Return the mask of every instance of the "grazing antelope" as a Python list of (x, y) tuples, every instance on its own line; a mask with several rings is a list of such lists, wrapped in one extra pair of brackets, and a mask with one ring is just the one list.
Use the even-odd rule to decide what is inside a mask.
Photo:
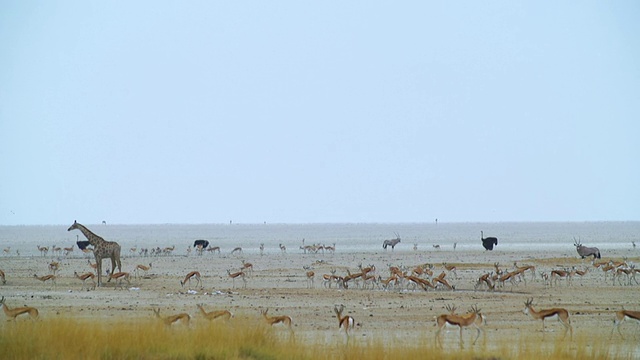
[(111, 279), (115, 279), (115, 286), (114, 290), (115, 290), (119, 287), (123, 289), (124, 289), (124, 285), (123, 287), (121, 282), (126, 281), (129, 286), (131, 285), (130, 280), (130, 273), (126, 272), (120, 272), (112, 273), (110, 272), (108, 278), (109, 276), (109, 280)]
[(84, 290), (85, 286), (86, 280), (91, 279), (91, 280), (93, 284), (93, 289), (97, 288), (96, 287), (95, 276), (95, 274), (91, 272), (85, 273), (81, 275), (74, 271), (74, 276), (79, 279), (82, 280), (83, 284), (82, 286), (82, 290)]
[(331, 246), (324, 245), (324, 249), (332, 254), (336, 253), (335, 252), (336, 243), (332, 243), (334, 244)]
[[(432, 247), (437, 250), (441, 250), (439, 249), (441, 248), (439, 244), (433, 244)], [(414, 250), (417, 250), (417, 244), (414, 244)]]
[(214, 247), (210, 247), (206, 250), (209, 252), (213, 253), (214, 252), (218, 252), (216, 253), (220, 254), (220, 247), (218, 246), (212, 246)]
[(344, 309), (344, 305), (340, 305), (339, 309), (337, 305), (335, 306), (334, 307), (334, 311), (337, 317), (339, 325), (339, 330), (342, 329), (345, 331), (345, 335), (348, 337), (349, 336), (349, 332), (355, 327), (355, 322), (354, 318), (348, 315), (342, 316), (342, 313)]
[(634, 320), (640, 323), (640, 311), (621, 310), (616, 312), (614, 320), (614, 326), (612, 330), (610, 338), (613, 336), (614, 330), (618, 329), (617, 330), (623, 340), (625, 339), (619, 328), (621, 323), (627, 319)]
[(225, 320), (228, 321), (233, 315), (230, 311), (226, 310), (223, 310), (207, 312), (204, 309), (202, 304), (197, 304), (197, 306), (200, 310), (202, 314), (206, 319), (210, 321), (215, 320), (220, 318)]
[(238, 247), (234, 248), (231, 252), (232, 255), (237, 253), (242, 254), (243, 252), (241, 247)]
[(152, 263), (148, 263), (150, 264), (148, 266), (140, 264), (137, 265), (135, 269), (136, 273), (136, 277), (139, 277), (139, 270), (145, 271), (144, 272), (146, 277), (148, 270), (150, 270), (152, 267)]
[(267, 315), (268, 309), (269, 308), (265, 309), (267, 310), (261, 311), (261, 313), (268, 324), (271, 326), (278, 324), (282, 324), (287, 327), (290, 332), (293, 332), (292, 327), (292, 321), (291, 317), (286, 315), (278, 316), (273, 316), (271, 317)]
[(525, 307), (523, 311), (525, 315), (531, 315), (534, 319), (538, 320), (542, 320), (542, 330), (544, 336), (545, 328), (545, 319), (557, 317), (564, 327), (565, 328), (564, 337), (566, 337), (567, 331), (570, 331), (571, 337), (572, 339), (573, 331), (570, 321), (569, 314), (567, 310), (563, 308), (557, 308), (547, 309), (535, 311), (532, 306), (533, 297), (525, 302)]
[[(531, 276), (532, 280), (535, 280), (535, 273), (536, 269), (535, 266), (531, 265), (518, 266), (516, 261), (515, 263), (514, 261), (514, 266), (516, 269), (517, 270), (522, 272), (523, 273), (528, 270), (531, 272)], [(524, 281), (524, 276), (523, 279)], [(525, 283), (526, 285), (526, 280)]]
[(0, 306), (2, 306), (4, 312), (8, 319), (7, 321), (11, 321), (11, 320), (15, 321), (17, 316), (24, 314), (28, 314), (32, 320), (36, 320), (38, 318), (39, 314), (38, 310), (33, 307), (22, 307), (11, 309), (8, 308), (5, 302), (5, 298), (3, 295), (0, 301)]
[(156, 317), (162, 320), (165, 325), (166, 326), (170, 326), (174, 323), (181, 321), (187, 326), (188, 326), (191, 318), (189, 314), (185, 313), (182, 313), (165, 317), (160, 316), (160, 309), (152, 309)]
[(2, 270), (0, 270), (0, 278), (2, 282), (3, 285), (6, 284), (6, 280), (4, 271)]
[(50, 280), (54, 287), (56, 284), (56, 276), (54, 275), (48, 275), (42, 276), (40, 277), (35, 274), (34, 273), (33, 277), (43, 282), (43, 284)]
[(230, 270), (227, 270), (228, 275), (233, 281), (233, 288), (235, 288), (235, 279), (239, 277), (243, 280), (243, 288), (246, 288), (247, 282), (246, 283), (245, 273), (242, 271), (240, 271), (233, 273), (232, 274)]
[(482, 326), (486, 324), (486, 319), (475, 305), (471, 307), (471, 311), (467, 314), (463, 315), (455, 315), (455, 308), (447, 305), (447, 309), (451, 313), (439, 315), (436, 319), (437, 330), (435, 336), (435, 341), (438, 346), (442, 348), (442, 338), (440, 335), (441, 329), (447, 325), (452, 326), (456, 326), (459, 328), (460, 336), (460, 346), (463, 347), (462, 328), (471, 326), (475, 328), (477, 332), (477, 336), (474, 340), (473, 344), (475, 344), (480, 335), (483, 331)]
[(201, 287), (202, 283), (201, 280), (201, 276), (199, 272), (197, 271), (191, 271), (185, 276), (184, 280), (180, 281), (181, 286), (184, 287), (188, 280), (190, 286), (191, 279), (194, 278), (195, 278), (196, 282), (196, 286), (200, 285)]

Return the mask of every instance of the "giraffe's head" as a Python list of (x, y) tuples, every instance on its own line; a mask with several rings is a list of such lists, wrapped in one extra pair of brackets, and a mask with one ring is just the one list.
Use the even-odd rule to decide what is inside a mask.
[(78, 224), (76, 220), (74, 220), (74, 222), (68, 229), (68, 231), (71, 231), (75, 229), (78, 229)]

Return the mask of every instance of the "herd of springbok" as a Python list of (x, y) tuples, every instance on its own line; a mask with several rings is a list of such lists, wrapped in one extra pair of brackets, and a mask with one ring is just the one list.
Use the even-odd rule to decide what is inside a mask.
[[(541, 271), (532, 265), (521, 265), (516, 262), (509, 268), (502, 267), (497, 263), (473, 279), (472, 283), (459, 281), (476, 270), (465, 269), (463, 264), (442, 263), (438, 264), (429, 263), (410, 266), (387, 264), (388, 272), (379, 273), (374, 264), (364, 266), (361, 262), (356, 268), (329, 266), (323, 261), (318, 261), (313, 265), (304, 267), (304, 278), (309, 289), (315, 288), (316, 271), (313, 266), (319, 265), (330, 272), (319, 275), (324, 288), (350, 292), (354, 289), (407, 292), (432, 291), (481, 290), (493, 292), (509, 291), (505, 288), (508, 282), (511, 291), (522, 283), (527, 287), (527, 277), (533, 282), (542, 281), (545, 287), (559, 286), (562, 281), (567, 286), (572, 286), (575, 278), (580, 278), (601, 271), (605, 282), (610, 282), (612, 286), (626, 286), (639, 285), (636, 275), (640, 270), (625, 258), (621, 260), (601, 260), (600, 249), (585, 247), (577, 240), (574, 245), (582, 258), (593, 256), (592, 264), (549, 269)], [(69, 230), (80, 229), (89, 241), (77, 241), (79, 249), (95, 254), (96, 262), (86, 261), (92, 271), (80, 273), (74, 271), (72, 276), (82, 282), (82, 290), (94, 290), (102, 285), (100, 278), (101, 259), (112, 258), (112, 269), (107, 271), (107, 282), (114, 280), (114, 289), (125, 289), (123, 283), (131, 285), (130, 272), (115, 271), (116, 263), (120, 266), (120, 247), (117, 243), (105, 241), (75, 221)], [(457, 313), (455, 306), (447, 305), (448, 312), (434, 317), (436, 323), (435, 344), (442, 347), (442, 331), (446, 326), (459, 328), (461, 347), (463, 327), (476, 329), (475, 343), (484, 331), (486, 317), (474, 303), (466, 313)], [(556, 319), (563, 325), (565, 338), (568, 332), (573, 338), (573, 330), (568, 309), (556, 307), (534, 310), (532, 297), (524, 302), (523, 313), (541, 322), (543, 334), (545, 330), (545, 320)], [(236, 288), (236, 280), (242, 281), (242, 288), (247, 289), (247, 279), (253, 277), (254, 265), (242, 259), (239, 265), (226, 271), (233, 288)], [(8, 320), (15, 320), (20, 315), (26, 314), (34, 320), (38, 319), (39, 313), (36, 308), (28, 306), (9, 308), (3, 296), (0, 303)], [(338, 329), (344, 332), (347, 337), (358, 324), (351, 315), (343, 315), (344, 305), (336, 305), (333, 310), (338, 321)], [(611, 337), (617, 331), (621, 337), (620, 325), (626, 320), (640, 321), (640, 312), (622, 309), (613, 314), (613, 327)], [(287, 315), (268, 315), (269, 308), (260, 311), (263, 319), (268, 325), (282, 325), (293, 333), (293, 319)], [(55, 288), (61, 267), (60, 261), (51, 261), (48, 265), (49, 274), (40, 276), (35, 273), (32, 277)], [(191, 319), (189, 314), (160, 315), (160, 308), (153, 308), (153, 313), (167, 326), (181, 322), (188, 325)], [(187, 273), (179, 282), (182, 288), (186, 286), (204, 289), (203, 278), (200, 271), (194, 270)], [(335, 243), (331, 246), (317, 244), (305, 245), (304, 240), (300, 249), (303, 254), (335, 254)], [(212, 254), (220, 254), (220, 247), (210, 245), (208, 240), (197, 240), (187, 248), (187, 256), (194, 247), (198, 256), (206, 251)], [(228, 322), (234, 315), (228, 310), (215, 310), (208, 313), (201, 303), (196, 306), (206, 320), (223, 319)], [(148, 272), (154, 268), (151, 262), (147, 264), (137, 264), (132, 271), (140, 278), (140, 271), (149, 280)], [(172, 247), (151, 249), (151, 256), (169, 256), (176, 249)], [(130, 248), (130, 255), (148, 256), (148, 249)], [(391, 251), (401, 241), (397, 234), (397, 238), (385, 241), (383, 247), (391, 246)], [(243, 254), (242, 247), (236, 247), (228, 253), (236, 260)], [(0, 269), (0, 278), (4, 286), (7, 282), (5, 272)], [(279, 244), (281, 255), (287, 255), (286, 245)], [(63, 249), (66, 257), (73, 252), (73, 247)], [(38, 250), (44, 255), (50, 248), (38, 246)], [(62, 249), (54, 245), (51, 250), (59, 255)], [(264, 244), (260, 244), (260, 255), (264, 257)], [(342, 274), (336, 274), (340, 267)], [(483, 241), (491, 238), (485, 238), (480, 234)]]

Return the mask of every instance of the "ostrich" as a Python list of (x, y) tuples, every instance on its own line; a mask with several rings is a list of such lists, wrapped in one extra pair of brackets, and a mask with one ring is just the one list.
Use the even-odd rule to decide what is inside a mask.
[(490, 251), (493, 250), (494, 244), (496, 247), (498, 243), (498, 239), (495, 237), (490, 237), (484, 238), (483, 231), (481, 231), (481, 238), (483, 246), (485, 249)]

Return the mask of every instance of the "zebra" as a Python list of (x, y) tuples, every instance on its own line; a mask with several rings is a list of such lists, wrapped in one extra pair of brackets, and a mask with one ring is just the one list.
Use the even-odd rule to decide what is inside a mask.
[(383, 249), (387, 249), (387, 246), (391, 246), (393, 251), (396, 245), (401, 242), (401, 241), (400, 237), (398, 233), (395, 233), (396, 237), (395, 239), (385, 240), (384, 239), (383, 246), (382, 244)]
[(574, 246), (576, 246), (576, 249), (578, 253), (581, 257), (583, 259), (586, 257), (593, 256), (595, 261), (596, 258), (600, 259), (601, 255), (599, 249), (595, 247), (587, 247), (581, 244), (580, 240), (576, 240), (574, 237)]

